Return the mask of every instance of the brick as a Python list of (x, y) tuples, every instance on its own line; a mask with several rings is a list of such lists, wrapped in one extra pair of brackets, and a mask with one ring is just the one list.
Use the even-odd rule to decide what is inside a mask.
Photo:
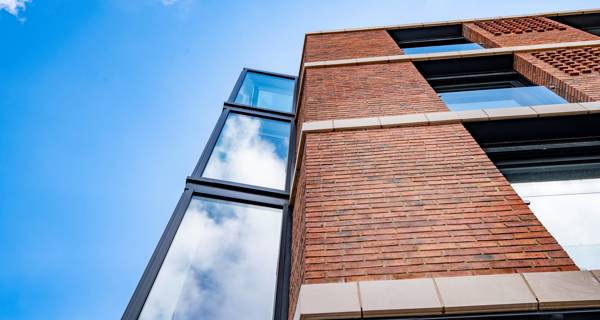
[(306, 36), (305, 47), (303, 61), (307, 62), (359, 58), (365, 57), (395, 55), (402, 54), (402, 51), (388, 33), (384, 30), (368, 30), (364, 31), (360, 31), (340, 33), (318, 34), (310, 34)]
[(472, 42), (478, 43), (482, 43), (484, 47), (489, 48), (506, 47), (552, 43), (581, 41), (598, 40), (599, 37), (557, 22), (544, 17), (525, 17), (521, 18), (503, 19), (485, 21), (480, 21), (463, 24), (463, 35)]

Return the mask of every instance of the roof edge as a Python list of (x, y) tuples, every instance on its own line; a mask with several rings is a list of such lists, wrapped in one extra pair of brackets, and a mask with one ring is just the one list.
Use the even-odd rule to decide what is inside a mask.
[(423, 27), (455, 24), (479, 21), (484, 21), (504, 19), (530, 17), (547, 17), (563, 15), (571, 15), (593, 13), (600, 13), (600, 8), (590, 8), (592, 9), (573, 10), (538, 13), (503, 16), (481, 18), (453, 20), (432, 22), (422, 22), (405, 24), (367, 27), (347, 28), (308, 32), (304, 35), (313, 35), (337, 33), (349, 32), (366, 31), (389, 29), (399, 29)]

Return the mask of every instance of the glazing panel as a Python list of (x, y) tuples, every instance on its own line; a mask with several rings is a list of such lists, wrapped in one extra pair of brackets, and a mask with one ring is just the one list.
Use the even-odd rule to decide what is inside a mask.
[(283, 190), (285, 186), (290, 130), (290, 123), (286, 122), (261, 118), (234, 113), (230, 113), (210, 157), (202, 176), (204, 177)]
[(195, 319), (227, 320), (232, 319), (271, 319), (272, 315), (276, 286), (277, 266), (282, 218), (282, 210), (199, 197), (193, 197), (173, 241), (144, 306), (139, 319), (149, 320), (176, 319), (180, 320)]
[(574, 180), (518, 183), (512, 183), (513, 187), (522, 198), (530, 201), (530, 208), (539, 220), (563, 247), (578, 266), (583, 269), (600, 269), (600, 216), (600, 179), (579, 179)]
[(456, 111), (477, 109), (514, 107), (553, 104), (560, 104), (568, 102), (544, 86), (532, 86), (527, 87), (506, 88), (475, 90), (441, 93), (440, 92), (439, 96), (451, 110)]
[(277, 111), (292, 112), (294, 85), (295, 81), (291, 79), (263, 74), (252, 72), (247, 72), (243, 82), (237, 94), (235, 101), (236, 103), (254, 106)]
[(461, 44), (452, 44), (446, 45), (426, 46), (422, 47), (402, 48), (402, 49), (405, 54), (422, 54), (429, 53), (448, 52), (457, 51), (472, 50), (485, 49), (481, 45), (474, 43), (465, 43)]

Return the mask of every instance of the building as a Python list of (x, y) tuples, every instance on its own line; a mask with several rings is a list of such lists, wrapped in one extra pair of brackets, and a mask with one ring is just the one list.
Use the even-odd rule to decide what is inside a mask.
[(299, 78), (245, 69), (224, 106), (222, 114), (129, 305), (123, 319), (408, 319), (600, 319), (600, 64), (600, 10), (583, 11), (309, 33), (305, 38)]

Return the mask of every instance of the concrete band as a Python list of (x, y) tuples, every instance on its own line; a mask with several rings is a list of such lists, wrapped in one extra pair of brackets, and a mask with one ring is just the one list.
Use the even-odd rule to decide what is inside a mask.
[(592, 271), (546, 272), (489, 275), (395, 280), (367, 281), (302, 285), (293, 320), (370, 318), (375, 317), (451, 315), (457, 314), (549, 310), (600, 307), (600, 270)]

